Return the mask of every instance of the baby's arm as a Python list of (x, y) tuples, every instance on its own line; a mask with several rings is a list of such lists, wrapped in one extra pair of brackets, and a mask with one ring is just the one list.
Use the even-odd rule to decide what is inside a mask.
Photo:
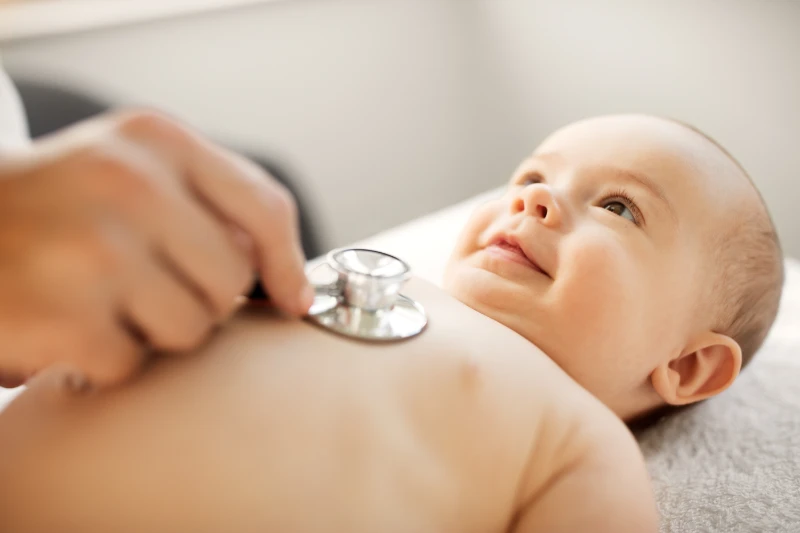
[(521, 511), (512, 533), (567, 533), (584, 531), (595, 533), (656, 533), (658, 529), (658, 516), (649, 478), (637, 445), (630, 435), (615, 432), (613, 438), (601, 440), (574, 463), (556, 476), (549, 487), (533, 500)]

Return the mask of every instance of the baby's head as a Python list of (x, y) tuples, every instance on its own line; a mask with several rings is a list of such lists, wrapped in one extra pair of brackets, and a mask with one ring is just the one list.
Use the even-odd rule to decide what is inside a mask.
[(458, 299), (512, 329), (536, 344), (570, 375), (627, 421), (666, 405), (685, 405), (716, 395), (731, 384), (762, 343), (776, 315), (783, 281), (783, 260), (775, 230), (762, 199), (742, 168), (717, 144), (698, 131), (672, 120), (640, 115), (598, 117), (570, 125), (549, 136), (516, 171), (504, 196), (480, 207), (465, 226), (446, 269), (445, 288)]

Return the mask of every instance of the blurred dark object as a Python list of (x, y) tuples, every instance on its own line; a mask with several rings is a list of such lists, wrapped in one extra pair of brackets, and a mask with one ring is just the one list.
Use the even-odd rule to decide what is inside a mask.
[[(39, 137), (112, 109), (112, 105), (95, 96), (66, 87), (35, 80), (15, 78), (11, 76), (20, 94), (26, 113), (32, 138)], [(261, 167), (290, 190), (294, 196), (298, 206), (301, 236), (304, 253), (307, 259), (319, 256), (322, 252), (316, 237), (313, 215), (309, 214), (309, 205), (300, 192), (298, 186), (286, 172), (276, 163), (264, 157), (228, 146), (228, 147), (250, 159)]]

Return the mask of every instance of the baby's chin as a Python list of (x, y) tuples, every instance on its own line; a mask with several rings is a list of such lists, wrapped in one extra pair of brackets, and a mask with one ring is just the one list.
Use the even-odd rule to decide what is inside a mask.
[(466, 280), (456, 265), (448, 265), (443, 276), (441, 288), (452, 297), (464, 304), (483, 314), (487, 314), (480, 304), (480, 299), (475, 297), (469, 289), (470, 285), (468, 280)]
[(460, 261), (455, 252), (452, 252), (445, 265), (441, 280), (441, 288), (450, 295), (458, 299), (458, 281), (459, 275)]
[(455, 261), (448, 265), (442, 280), (442, 289), (452, 297), (475, 311), (488, 317), (527, 338), (524, 331), (520, 331), (519, 314), (513, 310), (518, 307), (519, 302), (514, 302), (514, 296), (519, 297), (511, 286), (506, 286), (501, 279), (491, 273), (461, 261)]

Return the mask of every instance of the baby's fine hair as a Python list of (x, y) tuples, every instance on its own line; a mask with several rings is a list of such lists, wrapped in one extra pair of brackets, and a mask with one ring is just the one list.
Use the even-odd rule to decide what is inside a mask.
[(775, 320), (780, 302), (784, 279), (784, 266), (783, 255), (776, 229), (762, 196), (744, 167), (720, 144), (708, 135), (691, 125), (672, 119), (677, 123), (704, 137), (725, 154), (740, 170), (748, 180), (757, 201), (750, 203), (750, 208), (734, 213), (726, 230), (716, 236), (710, 248), (711, 259), (719, 270), (712, 286), (715, 304), (713, 310), (715, 321), (713, 330), (731, 337), (738, 343), (742, 351), (742, 368), (747, 365), (762, 345)]

